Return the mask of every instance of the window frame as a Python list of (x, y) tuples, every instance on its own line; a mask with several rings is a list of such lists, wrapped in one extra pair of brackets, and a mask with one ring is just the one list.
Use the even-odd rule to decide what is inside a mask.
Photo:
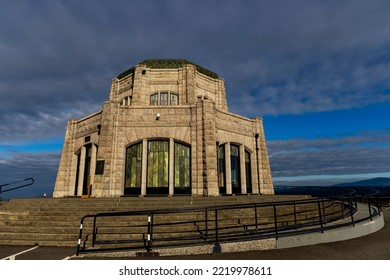
[[(174, 151), (173, 155), (174, 159), (173, 174), (173, 185), (175, 189), (181, 188), (185, 189), (187, 188), (191, 188), (191, 146), (183, 143), (174, 141)], [(179, 152), (184, 152), (185, 155), (180, 156)], [(184, 175), (182, 168), (183, 168), (182, 164), (184, 164)], [(184, 180), (184, 186), (180, 185)]]
[[(164, 90), (160, 91), (154, 92), (150, 95), (149, 104), (152, 106), (175, 106), (179, 105), (179, 94), (175, 92)], [(164, 99), (163, 96), (167, 96)]]
[[(138, 142), (131, 145), (126, 148), (126, 153), (125, 174), (125, 189), (137, 188), (141, 189), (142, 179), (142, 175), (143, 169), (142, 171), (143, 144), (142, 142)], [(129, 151), (134, 148), (134, 154), (131, 155), (137, 155), (137, 161), (135, 166), (133, 166), (133, 162), (131, 159), (129, 162)], [(135, 184), (133, 185), (132, 183), (133, 179), (134, 179)], [(135, 178), (133, 178), (132, 177), (135, 173)], [(134, 174), (133, 173), (132, 171), (135, 171)]]

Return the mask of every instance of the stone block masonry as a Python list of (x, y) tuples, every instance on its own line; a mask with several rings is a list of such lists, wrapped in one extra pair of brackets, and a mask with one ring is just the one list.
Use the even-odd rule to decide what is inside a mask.
[(109, 98), (102, 106), (102, 110), (84, 118), (69, 120), (66, 133), (54, 191), (54, 197), (80, 196), (107, 197), (117, 197), (125, 195), (143, 196), (148, 195), (194, 195), (208, 196), (250, 194), (273, 194), (273, 186), (262, 120), (260, 117), (251, 119), (228, 112), (224, 82), (217, 74), (202, 67), (185, 60), (145, 60), (122, 73), (112, 80)]

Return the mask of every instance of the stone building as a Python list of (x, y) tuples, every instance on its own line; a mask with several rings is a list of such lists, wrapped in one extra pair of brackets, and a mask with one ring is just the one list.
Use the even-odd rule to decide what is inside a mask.
[(102, 105), (102, 110), (80, 119), (72, 119), (68, 121), (63, 149), (54, 190), (53, 197), (82, 196), (107, 197), (129, 195), (198, 195), (211, 196), (237, 194), (273, 194), (273, 186), (262, 121), (261, 117), (247, 118), (228, 111), (224, 82), (217, 74), (185, 60), (145, 60), (117, 76), (112, 81), (109, 99)]

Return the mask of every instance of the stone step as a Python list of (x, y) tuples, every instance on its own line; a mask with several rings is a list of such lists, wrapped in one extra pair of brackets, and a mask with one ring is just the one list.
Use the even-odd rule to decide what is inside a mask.
[[(263, 202), (270, 201), (274, 201), (275, 196), (269, 196), (265, 195), (261, 196), (232, 196), (210, 197), (133, 197), (111, 198), (87, 199), (73, 198), (69, 199), (65, 198), (52, 199), (48, 198), (44, 199), (12, 199), (7, 203), (9, 207), (13, 205), (18, 205), (18, 207), (22, 205), (28, 205), (40, 207), (50, 207), (55, 204), (58, 207), (64, 206), (65, 207), (73, 205), (90, 207), (93, 205), (99, 205), (104, 207), (124, 205), (147, 205), (149, 204), (155, 207), (162, 205), (166, 205), (172, 208), (178, 203), (178, 206), (187, 205), (205, 205), (226, 204)], [(304, 198), (307, 196), (278, 196), (277, 200), (291, 200), (299, 198)]]
[(70, 241), (77, 242), (78, 238), (78, 233), (65, 233), (63, 234), (55, 232), (47, 233), (24, 233), (4, 232), (0, 232), (0, 242), (2, 241), (13, 240), (26, 240), (37, 241), (35, 242), (42, 245), (47, 243), (45, 242), (47, 241)]
[(0, 245), (7, 245), (28, 246), (33, 246), (37, 245), (42, 246), (50, 246), (57, 247), (55, 246), (62, 247), (72, 247), (76, 248), (77, 244), (77, 240), (66, 241), (62, 240), (61, 241), (57, 240), (52, 241), (52, 240), (39, 241), (41, 240), (39, 238), (37, 242), (37, 239), (29, 240), (23, 239), (23, 237), (20, 238), (22, 239), (17, 239), (13, 237), (12, 239), (8, 239), (4, 240), (0, 239)]
[[(182, 209), (206, 206), (244, 204), (274, 201), (282, 201), (305, 198), (306, 196), (258, 196), (201, 197), (131, 197), (92, 199), (69, 198), (59, 199), (46, 198), (36, 199), (13, 199), (7, 202), (0, 202), (0, 244), (17, 245), (32, 245), (36, 244), (51, 246), (76, 246), (78, 238), (81, 218), (88, 214), (111, 212), (140, 211), (140, 210), (173, 208)], [(98, 238), (114, 238), (127, 240), (134, 234), (141, 237), (145, 233), (146, 225), (141, 228), (127, 227), (141, 224), (145, 225), (147, 221), (147, 215), (135, 215), (133, 216), (97, 217), (97, 224), (99, 233)], [(201, 221), (206, 215), (202, 212), (193, 212), (189, 213), (173, 213), (165, 215), (153, 215), (154, 224), (178, 223), (165, 227), (154, 226), (155, 236), (163, 239), (175, 235), (199, 235), (198, 227), (205, 229), (205, 222), (199, 222), (196, 226), (192, 223), (185, 223), (189, 218)], [(218, 210), (219, 226), (225, 227), (227, 232), (235, 227), (243, 228), (252, 226), (254, 213), (254, 209), (238, 209), (234, 210)], [(258, 223), (265, 225), (273, 223), (273, 207), (259, 207), (257, 211)], [(315, 206), (311, 207), (297, 205), (296, 209), (299, 213), (296, 218), (316, 216), (318, 211)], [(276, 206), (277, 215), (286, 215), (280, 217), (278, 222), (290, 219), (293, 206)], [(92, 232), (93, 219), (85, 219), (83, 226), (83, 236)], [(212, 227), (215, 211), (208, 211), (209, 227)], [(329, 203), (324, 204), (330, 211), (336, 208)]]

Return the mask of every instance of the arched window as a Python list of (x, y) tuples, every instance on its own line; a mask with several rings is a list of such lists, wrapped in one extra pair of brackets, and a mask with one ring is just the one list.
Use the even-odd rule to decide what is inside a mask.
[(142, 166), (142, 143), (138, 143), (127, 148), (126, 151), (126, 160), (125, 183), (125, 194), (141, 194), (141, 188)]

